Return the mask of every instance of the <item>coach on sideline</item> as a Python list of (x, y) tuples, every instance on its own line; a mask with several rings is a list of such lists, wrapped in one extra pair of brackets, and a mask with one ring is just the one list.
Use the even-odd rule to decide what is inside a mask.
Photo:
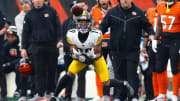
[[(34, 70), (34, 76), (35, 90), (37, 93), (35, 97), (30, 100), (34, 101), (36, 100), (43, 99), (44, 93), (49, 94), (53, 94), (56, 85), (55, 84), (55, 74), (57, 65), (58, 49), (58, 48), (63, 46), (63, 44), (61, 40), (61, 28), (59, 18), (57, 12), (51, 7), (45, 4), (44, 5), (44, 0), (32, 0), (33, 6), (34, 6), (32, 10), (25, 16), (23, 29), (22, 38), (22, 46), (21, 55), (23, 58), (27, 58), (27, 53), (26, 51), (29, 45), (32, 45), (32, 60), (34, 63), (33, 72)], [(46, 92), (46, 88), (47, 86), (47, 90)]]
[[(124, 80), (128, 80), (131, 86), (132, 85), (135, 90), (135, 94), (133, 98), (133, 101), (137, 101), (138, 99), (137, 93), (139, 84), (138, 79), (137, 71), (137, 67), (139, 60), (139, 54), (140, 48), (139, 48), (141, 33), (142, 29), (143, 29), (149, 34), (149, 38), (152, 39), (154, 38), (154, 33), (152, 25), (150, 24), (148, 20), (144, 15), (143, 11), (137, 7), (133, 4), (132, 0), (120, 0), (120, 4), (110, 10), (104, 19), (100, 26), (100, 31), (101, 29), (104, 34), (108, 29), (109, 26), (111, 30), (110, 47), (110, 54), (112, 59), (113, 59), (112, 63), (114, 68), (115, 78), (117, 79)], [(115, 96), (115, 98), (118, 98), (123, 101), (126, 99), (125, 87), (122, 87), (115, 91), (117, 92), (114, 93), (119, 96)]]

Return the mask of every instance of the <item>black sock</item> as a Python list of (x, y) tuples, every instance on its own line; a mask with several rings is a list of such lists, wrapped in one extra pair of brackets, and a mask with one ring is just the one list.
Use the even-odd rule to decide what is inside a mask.
[(60, 93), (62, 89), (66, 87), (67, 84), (68, 86), (70, 82), (71, 84), (72, 78), (71, 77), (66, 74), (65, 74), (59, 82), (58, 86), (56, 88), (54, 96), (57, 97), (59, 93)]
[(124, 86), (124, 82), (120, 80), (114, 79), (110, 79), (110, 87), (117, 87)]

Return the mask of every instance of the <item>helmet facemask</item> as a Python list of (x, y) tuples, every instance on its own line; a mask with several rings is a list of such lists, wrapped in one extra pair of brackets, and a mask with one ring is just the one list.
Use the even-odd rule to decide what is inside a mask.
[(78, 25), (77, 26), (79, 30), (82, 34), (87, 33), (90, 29), (90, 25), (91, 27), (90, 21), (86, 20), (80, 20), (79, 22), (78, 20)]
[(83, 12), (80, 16), (76, 17), (76, 22), (77, 26), (76, 24), (77, 28), (78, 30), (79, 28), (80, 33), (84, 34), (89, 32), (89, 31), (91, 28), (91, 16), (87, 11), (83, 11)]

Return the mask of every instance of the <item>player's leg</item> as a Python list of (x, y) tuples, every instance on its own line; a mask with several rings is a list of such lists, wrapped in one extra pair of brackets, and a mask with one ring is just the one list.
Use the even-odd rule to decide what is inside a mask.
[[(74, 78), (73, 76), (72, 81), (70, 81), (70, 83), (66, 86), (65, 91), (65, 96), (64, 100), (67, 101), (71, 100), (69, 101), (71, 101), (72, 97), (71, 99), (72, 92), (72, 88), (75, 77)], [(68, 72), (68, 69), (70, 65), (73, 60), (71, 56), (69, 54), (65, 54), (64, 57), (64, 61), (65, 65), (64, 63), (66, 72)]]
[(103, 82), (104, 86), (117, 87), (126, 86), (128, 89), (130, 93), (130, 95), (133, 95), (134, 94), (134, 90), (129, 84), (127, 81), (122, 81), (115, 79), (113, 79), (109, 80), (109, 75), (106, 63), (103, 56), (101, 57), (97, 60), (95, 60), (94, 65), (95, 69), (98, 74), (100, 78), (101, 82)]
[(87, 64), (82, 63), (77, 60), (73, 60), (69, 67), (68, 71), (62, 78), (59, 82), (57, 87), (55, 91), (55, 97), (57, 97), (59, 93), (60, 93), (62, 89), (66, 87), (67, 84), (68, 86), (69, 82), (70, 81), (71, 81), (73, 76), (76, 75), (76, 74), (87, 66)]
[[(177, 98), (179, 90), (180, 83), (179, 78), (180, 72), (179, 71), (180, 69), (178, 65), (179, 65), (180, 59), (179, 61), (180, 56), (178, 52), (179, 51), (179, 47), (177, 47), (178, 44), (175, 45), (174, 43), (170, 48), (170, 55), (171, 69), (173, 76), (173, 83), (172, 81), (173, 85), (173, 97), (172, 98), (177, 100)], [(174, 99), (173, 101), (175, 101)]]
[(169, 83), (169, 79), (167, 75), (166, 66), (167, 62), (168, 64), (169, 54), (169, 48), (164, 46), (163, 44), (159, 44), (157, 49), (156, 58), (156, 66), (157, 76), (159, 88), (159, 94), (157, 98), (159, 99), (160, 98), (165, 98), (166, 93), (168, 88)]
[(152, 46), (148, 47), (147, 52), (149, 57), (149, 61), (148, 68), (151, 68), (152, 70), (152, 84), (153, 86), (154, 98), (158, 96), (159, 94), (159, 90), (157, 76), (157, 72), (155, 68), (156, 60), (155, 61), (156, 57), (155, 59), (156, 53), (154, 53), (151, 47)]
[(76, 101), (84, 101), (85, 100), (86, 90), (86, 75), (85, 77), (86, 73), (86, 72), (88, 68), (88, 67), (89, 66), (85, 67), (82, 71), (78, 72), (78, 83), (77, 92), (77, 96)]

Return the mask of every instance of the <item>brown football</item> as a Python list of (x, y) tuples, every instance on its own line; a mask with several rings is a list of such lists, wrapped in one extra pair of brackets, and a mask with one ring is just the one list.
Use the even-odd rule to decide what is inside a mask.
[(77, 5), (74, 5), (72, 8), (72, 14), (74, 14), (76, 16), (80, 16), (82, 14), (83, 10), (83, 8)]

